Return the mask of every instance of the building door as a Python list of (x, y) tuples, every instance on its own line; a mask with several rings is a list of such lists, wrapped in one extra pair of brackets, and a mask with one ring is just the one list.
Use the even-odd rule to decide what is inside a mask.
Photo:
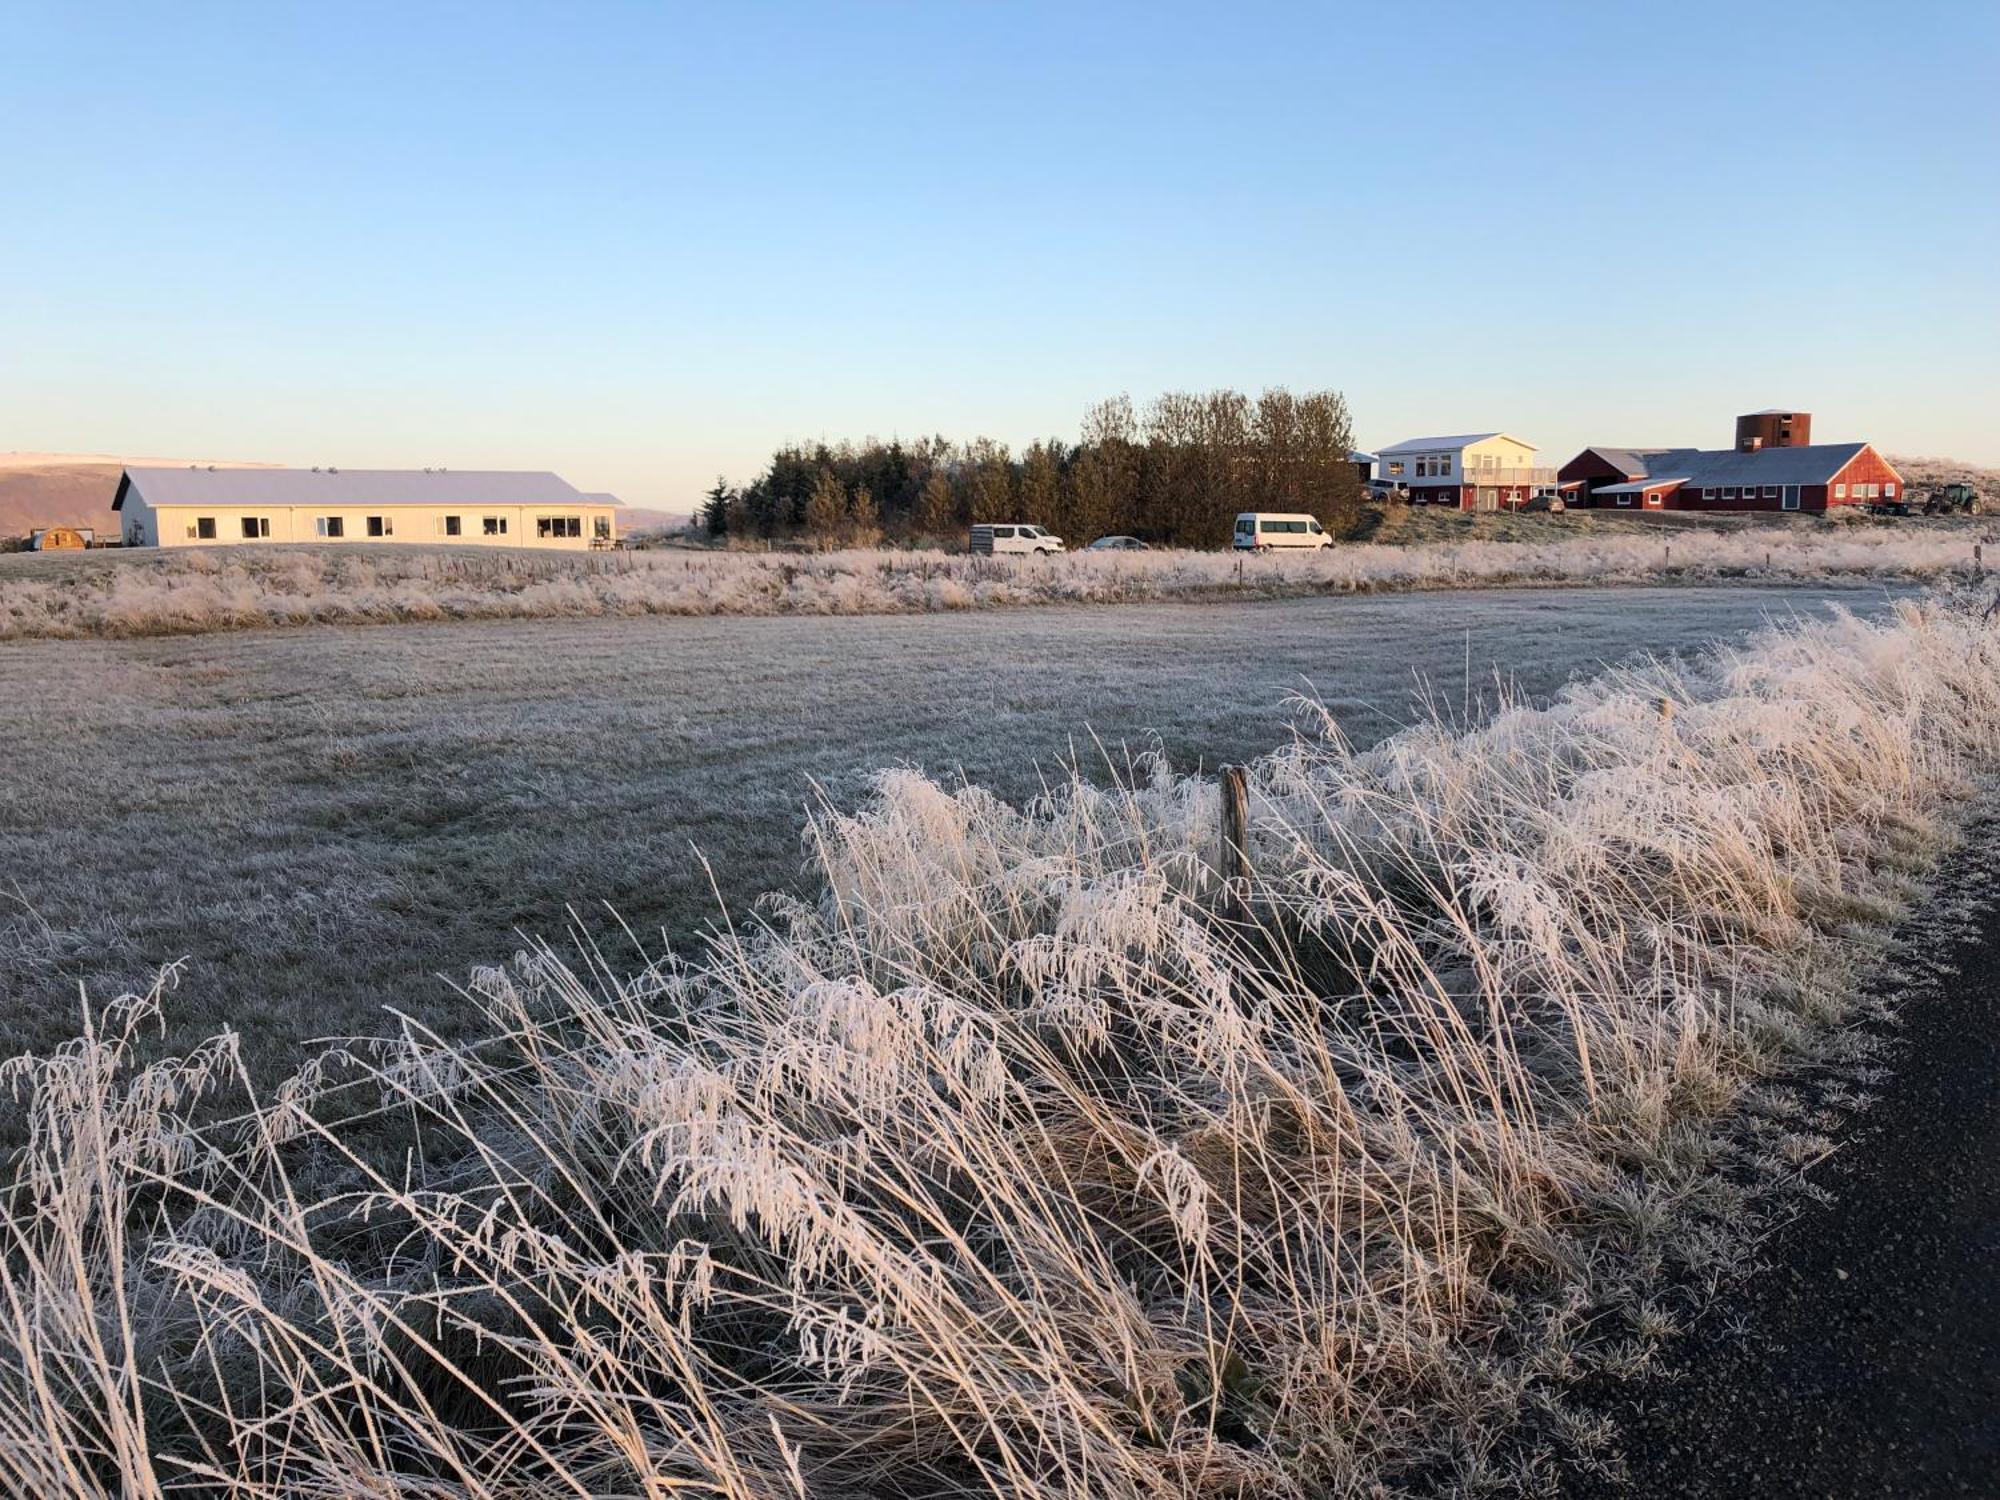
[(1795, 484), (1783, 485), (1781, 504), (1783, 510), (1794, 511), (1800, 509), (1800, 495), (1799, 486)]
[(1481, 486), (1477, 492), (1477, 509), (1486, 512), (1498, 511), (1499, 506), (1499, 488), (1490, 486)]

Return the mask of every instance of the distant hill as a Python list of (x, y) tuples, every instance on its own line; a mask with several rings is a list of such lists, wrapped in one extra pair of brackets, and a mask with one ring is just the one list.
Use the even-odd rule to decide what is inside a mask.
[[(57, 525), (94, 529), (102, 535), (119, 535), (119, 518), (111, 508), (121, 471), (128, 465), (180, 467), (194, 463), (221, 468), (280, 467), (269, 464), (93, 454), (64, 454), (0, 452), (0, 538), (23, 537), (38, 529)], [(687, 521), (685, 514), (635, 507), (622, 507), (617, 521), (620, 533), (678, 528)]]
[(1890, 462), (1904, 477), (1906, 483), (1920, 499), (1935, 487), (1955, 483), (1970, 484), (1977, 497), (1974, 508), (1984, 514), (2000, 513), (2000, 469), (1984, 468), (1953, 459), (1928, 457), (1888, 456)]
[[(195, 460), (87, 454), (78, 455), (0, 452), (0, 538), (24, 536), (38, 528), (60, 525), (93, 529), (102, 534), (118, 534), (118, 518), (111, 508), (120, 475), (126, 464), (183, 465)], [(264, 465), (215, 462), (216, 467), (268, 467)]]

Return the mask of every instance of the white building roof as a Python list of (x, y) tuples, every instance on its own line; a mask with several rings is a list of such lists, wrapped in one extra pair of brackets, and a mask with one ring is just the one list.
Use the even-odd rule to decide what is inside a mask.
[(1670, 475), (1633, 482), (1602, 486), (1594, 493), (1601, 494), (1641, 494), (1648, 490), (1675, 484), (1685, 485), (1688, 479), (1687, 475)]
[(1492, 438), (1507, 438), (1533, 451), (1534, 446), (1503, 432), (1478, 433), (1423, 437), (1406, 440), (1378, 450), (1379, 456), (1412, 452), (1455, 451)]
[(128, 492), (135, 492), (150, 506), (304, 506), (491, 505), (570, 506), (614, 501), (587, 498), (555, 473), (544, 471), (290, 469), (253, 468), (217, 469), (202, 467), (127, 467), (122, 477), (112, 509), (121, 510)]

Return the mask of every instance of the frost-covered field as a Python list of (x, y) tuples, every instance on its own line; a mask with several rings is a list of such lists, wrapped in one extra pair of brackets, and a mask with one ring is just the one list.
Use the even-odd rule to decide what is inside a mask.
[(574, 557), (485, 550), (341, 548), (230, 549), (0, 559), (0, 637), (136, 636), (313, 623), (369, 623), (453, 619), (677, 615), (855, 614), (952, 611), (1000, 606), (1536, 585), (1756, 579), (1762, 581), (1927, 580), (1970, 569), (1982, 534), (1964, 527), (1869, 528), (1800, 523), (1785, 528), (1590, 535), (1548, 543), (1475, 541), (1407, 546), (1349, 545), (1320, 554), (1243, 559), (1224, 553), (1077, 554), (1053, 559), (987, 559), (931, 553), (873, 551), (797, 554), (646, 552)]
[(602, 902), (642, 933), (688, 933), (716, 912), (716, 885), (734, 907), (798, 880), (803, 810), (815, 787), (852, 806), (874, 770), (905, 764), (968, 778), (1012, 800), (1034, 795), (1046, 769), (1074, 755), (1103, 775), (1095, 735), (1122, 764), (1121, 745), (1157, 745), (1184, 769), (1252, 756), (1287, 738), (1287, 694), (1317, 692), (1364, 745), (1410, 720), (1420, 677), (1456, 710), (1503, 678), (1536, 697), (1638, 649), (1679, 650), (1740, 637), (1772, 615), (1886, 607), (1882, 588), (1709, 588), (1496, 591), (893, 616), (496, 621), (0, 645), (0, 943), (0, 1054), (54, 1045), (76, 1024), (78, 986), (107, 995), (168, 958), (191, 956), (171, 1019), (175, 1045), (228, 1023), (263, 1062), (289, 1060), (298, 1039), (377, 1029), (387, 1005), (449, 1031), (466, 1013), (441, 979), (510, 951), (515, 931), (560, 933), (571, 905), (614, 948), (623, 943)]
[[(1952, 811), (2000, 748), (2000, 629), (1970, 610), (1905, 603), (1891, 618), (1802, 621), (1687, 663), (1617, 669), (1464, 727), (1424, 720), (1363, 751), (1334, 736), (1301, 740), (1252, 764), (1248, 882), (1218, 880), (1215, 783), (1141, 762), (1121, 787), (1061, 776), (1025, 805), (890, 772), (865, 806), (815, 820), (816, 888), (677, 956), (572, 963), (543, 948), (471, 977), (478, 1041), (446, 1046), (416, 1027), (278, 1082), (247, 1078), (228, 1034), (184, 1061), (144, 1067), (137, 1054), (168, 989), (112, 1008), (60, 1055), (12, 1067), (34, 1133), (7, 1210), (13, 1241), (0, 1286), (0, 1476), (18, 1490), (72, 1496), (190, 1479), (236, 1495), (1312, 1495), (1517, 1486), (1494, 1439), (1526, 1408), (1561, 1439), (1587, 1446), (1545, 1396), (1585, 1360), (1630, 1364), (1671, 1321), (1662, 1277), (1710, 1275), (1739, 1255), (1745, 1193), (1822, 1149), (1758, 1080), (1826, 1046), (1878, 935), (1950, 838)], [(204, 1099), (236, 1118), (197, 1124)]]

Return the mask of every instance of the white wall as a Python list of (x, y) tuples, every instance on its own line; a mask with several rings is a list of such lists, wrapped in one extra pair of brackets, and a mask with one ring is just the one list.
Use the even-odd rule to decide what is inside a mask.
[[(122, 514), (125, 534), (141, 545), (168, 547), (231, 545), (253, 546), (300, 542), (469, 544), (586, 551), (596, 539), (596, 523), (602, 517), (616, 536), (616, 508), (602, 505), (552, 506), (495, 506), (345, 505), (295, 506), (221, 505), (150, 507), (135, 493), (128, 493)], [(580, 537), (541, 537), (538, 521), (555, 517), (579, 518)], [(241, 532), (244, 517), (266, 518), (270, 524), (268, 538), (247, 539)], [(330, 516), (343, 520), (343, 535), (336, 539), (320, 535), (319, 521)], [(382, 516), (392, 528), (392, 535), (372, 538), (366, 527), (370, 516)], [(202, 517), (216, 521), (213, 541), (188, 534)], [(505, 522), (506, 532), (488, 536), (484, 524), (489, 517)], [(460, 535), (447, 535), (443, 523), (450, 515), (459, 518)]]
[(1502, 469), (1532, 467), (1536, 451), (1535, 446), (1501, 435), (1467, 445), (1460, 458), (1465, 469), (1473, 471), (1484, 456), (1492, 455), (1494, 465)]

